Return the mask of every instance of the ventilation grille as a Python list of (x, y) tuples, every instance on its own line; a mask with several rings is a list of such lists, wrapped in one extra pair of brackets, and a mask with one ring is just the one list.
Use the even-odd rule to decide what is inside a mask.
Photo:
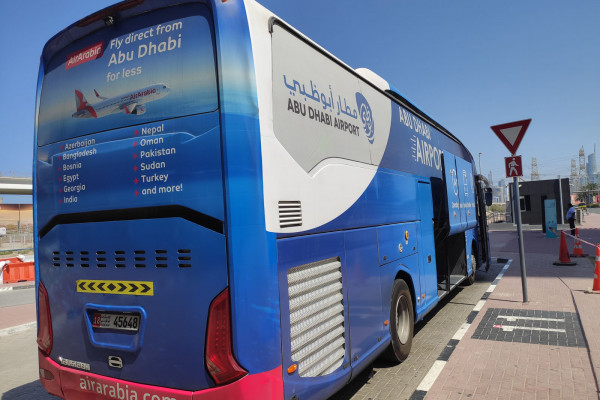
[(102, 268), (112, 267), (121, 268), (125, 268), (129, 267), (140, 268), (152, 267), (159, 268), (166, 268), (170, 266), (182, 268), (190, 268), (192, 265), (192, 254), (190, 249), (180, 249), (176, 251), (170, 251), (163, 249), (156, 249), (154, 250), (136, 250), (130, 251), (122, 250), (108, 251), (104, 250), (88, 251), (54, 251), (52, 254), (52, 265), (55, 267), (65, 267), (72, 268), (76, 267), (87, 268), (93, 267)]
[(279, 201), (278, 205), (279, 209), (279, 218), (280, 228), (287, 228), (291, 227), (302, 226), (302, 218), (301, 201)]
[(333, 258), (292, 268), (288, 272), (288, 284), (291, 338), (291, 359), (298, 364), (299, 377), (312, 377), (326, 375), (334, 371), (341, 366), (345, 356), (344, 315), (341, 265), (339, 258)]

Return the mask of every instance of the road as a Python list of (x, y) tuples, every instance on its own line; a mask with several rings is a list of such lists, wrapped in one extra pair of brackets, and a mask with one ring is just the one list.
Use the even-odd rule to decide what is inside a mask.
[[(379, 361), (370, 366), (343, 390), (331, 398), (335, 400), (392, 399), (408, 399), (445, 348), (449, 341), (466, 319), (501, 269), (502, 264), (493, 264), (489, 272), (477, 272), (475, 285), (463, 286), (445, 299), (425, 320), (417, 324), (411, 354), (405, 362), (399, 365), (394, 365)], [(46, 393), (38, 380), (36, 329), (33, 325), (27, 330), (9, 335), (0, 336), (0, 352), (2, 356), (0, 366), (0, 400), (42, 400), (57, 399)], [(34, 308), (34, 289), (21, 289), (0, 293), (0, 312), (11, 310), (18, 310), (24, 307)], [(33, 313), (29, 320), (35, 321), (35, 313)]]
[(488, 272), (477, 271), (475, 284), (471, 286), (461, 286), (444, 300), (422, 321), (415, 326), (415, 333), (411, 353), (403, 363), (396, 365), (377, 360), (357, 377), (347, 386), (329, 400), (402, 400), (409, 399), (435, 362), (446, 349), (447, 345), (457, 331), (470, 315), (474, 308), (501, 270), (505, 263), (492, 263)]
[[(0, 336), (0, 386), (1, 400), (44, 400), (56, 399), (56, 397), (47, 394), (38, 379), (36, 335), (37, 331), (35, 325), (31, 325), (28, 329), (20, 332)], [(0, 292), (0, 314), (1, 318), (0, 327), (13, 326), (17, 323), (30, 323), (35, 321), (35, 292), (33, 288), (23, 289)]]
[(25, 289), (13, 290), (0, 293), (0, 308), (31, 304), (35, 304), (35, 292), (34, 288), (29, 288)]

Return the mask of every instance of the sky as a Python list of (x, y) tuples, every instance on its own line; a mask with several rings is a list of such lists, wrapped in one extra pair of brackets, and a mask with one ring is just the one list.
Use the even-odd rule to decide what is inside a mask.
[[(369, 68), (388, 81), (413, 103), (460, 139), (473, 155), (477, 168), (487, 176), (491, 173), (495, 184), (504, 177), (504, 157), (511, 155), (491, 130), (489, 126), (530, 118), (531, 123), (517, 153), (523, 156), (525, 179), (530, 180), (532, 156), (536, 158), (540, 179), (570, 176), (571, 159), (579, 161), (579, 151), (583, 146), (586, 156), (594, 151), (594, 144), (600, 145), (600, 2), (596, 0), (581, 0), (570, 2), (552, 0), (504, 1), (458, 0), (383, 1), (329, 0), (258, 0), (265, 6), (353, 68)], [(0, 149), (0, 174), (7, 176), (32, 176), (34, 113), (39, 57), (46, 41), (73, 22), (113, 3), (113, 1), (33, 0), (0, 2), (0, 15), (5, 16), (0, 27), (0, 40), (2, 89), (0, 93)]]

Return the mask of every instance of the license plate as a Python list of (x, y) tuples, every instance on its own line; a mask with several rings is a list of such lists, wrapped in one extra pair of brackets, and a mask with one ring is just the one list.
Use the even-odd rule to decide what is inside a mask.
[(139, 331), (140, 320), (140, 316), (133, 314), (124, 314), (106, 313), (98, 312), (93, 315), (92, 327), (96, 328), (113, 329), (119, 330), (136, 331)]

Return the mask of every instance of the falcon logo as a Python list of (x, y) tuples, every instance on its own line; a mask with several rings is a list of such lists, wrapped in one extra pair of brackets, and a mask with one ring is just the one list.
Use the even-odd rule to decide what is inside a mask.
[(367, 138), (372, 145), (374, 142), (374, 122), (371, 108), (368, 103), (366, 99), (360, 92), (356, 92), (356, 99), (360, 117), (362, 121), (364, 130)]

